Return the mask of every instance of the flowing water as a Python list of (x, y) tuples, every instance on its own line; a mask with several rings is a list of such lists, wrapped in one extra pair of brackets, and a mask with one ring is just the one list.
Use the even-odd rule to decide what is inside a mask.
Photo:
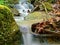
[[(31, 11), (32, 13), (32, 11), (34, 7), (33, 5), (27, 2), (27, 0), (19, 0), (19, 4), (17, 4), (16, 3), (15, 8), (19, 11), (20, 15), (19, 17), (15, 17), (16, 22), (18, 23), (18, 21), (24, 20), (25, 15), (26, 17)], [(39, 39), (37, 38), (33, 38), (35, 37), (31, 34), (30, 33), (29, 29), (30, 31), (29, 26), (25, 25), (19, 25), (20, 29), (20, 30), (22, 33), (24, 44), (22, 45), (41, 45)]]
[[(15, 17), (16, 22), (19, 23), (17, 21), (25, 20), (24, 19), (25, 15), (26, 17), (31, 11), (32, 13), (32, 11), (34, 7), (33, 5), (27, 2), (27, 0), (19, 0), (19, 4), (17, 4), (16, 3), (15, 8), (19, 11), (20, 15), (19, 17)], [(31, 42), (32, 37), (31, 39), (31, 33), (30, 35), (28, 27), (24, 26), (20, 25), (22, 26), (18, 25), (20, 26), (20, 30), (22, 33), (24, 44), (25, 45), (32, 45)]]
[[(20, 30), (22, 33), (24, 44), (22, 45), (51, 45), (49, 44), (48, 43), (47, 38), (45, 37), (37, 37), (31, 34), (29, 30), (30, 30), (29, 26), (25, 25), (22, 25), (18, 24), (20, 28)], [(16, 3), (15, 8), (19, 11), (20, 15), (19, 17), (15, 17), (16, 22), (18, 23), (18, 21), (24, 20), (25, 15), (26, 16), (33, 10), (34, 6), (31, 4), (26, 1), (28, 0), (19, 0), (19, 4), (17, 4)], [(54, 43), (54, 45), (55, 45), (55, 44)]]
[[(39, 37), (35, 35), (32, 35), (29, 30), (30, 30), (29, 26), (25, 25), (22, 24), (22, 25), (18, 24), (20, 28), (20, 31), (22, 32), (22, 37), (23, 37), (24, 44), (23, 45), (51, 45), (51, 44), (49, 44), (49, 43), (46, 37), (42, 37), (42, 36)], [(18, 23), (18, 21), (24, 20), (24, 17), (27, 16), (30, 12), (32, 12), (33, 9), (34, 7), (33, 5), (27, 2), (27, 0), (19, 0), (19, 4), (16, 4), (15, 7), (19, 12), (20, 13), (20, 16), (19, 17), (15, 17), (16, 22)], [(56, 38), (55, 39), (53, 38), (53, 40), (55, 40), (55, 42), (54, 41), (52, 43), (56, 43), (57, 42)], [(57, 44), (53, 44), (53, 45), (57, 45)], [(57, 38), (59, 40), (59, 39)], [(50, 38), (51, 39), (51, 38)], [(51, 43), (51, 42), (50, 42)]]
[(22, 20), (24, 20), (25, 15), (26, 16), (33, 10), (34, 6), (31, 4), (26, 1), (28, 0), (19, 0), (19, 3), (14, 6), (19, 12), (20, 13), (20, 17), (18, 17)]

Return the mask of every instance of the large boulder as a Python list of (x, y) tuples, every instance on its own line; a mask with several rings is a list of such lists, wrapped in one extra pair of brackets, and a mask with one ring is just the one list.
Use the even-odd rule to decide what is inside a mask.
[[(18, 40), (19, 36), (21, 37), (21, 34), (19, 33), (19, 36), (17, 36), (19, 30), (18, 27), (13, 17), (13, 15), (11, 11), (8, 7), (2, 5), (0, 5), (0, 45), (15, 45), (14, 42), (16, 43), (17, 40)], [(17, 45), (17, 44), (16, 44)]]

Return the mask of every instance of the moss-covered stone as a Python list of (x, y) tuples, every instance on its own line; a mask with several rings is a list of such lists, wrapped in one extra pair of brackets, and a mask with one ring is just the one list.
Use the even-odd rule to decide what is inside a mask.
[[(15, 39), (16, 42), (16, 39), (19, 39), (14, 37), (16, 36), (18, 31), (19, 31), (18, 27), (14, 19), (13, 18), (13, 14), (12, 14), (10, 9), (8, 7), (1, 5), (0, 6), (0, 45), (13, 45)], [(21, 36), (21, 35), (20, 34), (20, 36)]]
[(37, 12), (34, 12), (25, 17), (25, 20), (35, 20), (38, 19), (36, 20), (44, 19), (52, 17), (53, 16), (48, 15), (44, 12), (40, 12), (36, 11)]

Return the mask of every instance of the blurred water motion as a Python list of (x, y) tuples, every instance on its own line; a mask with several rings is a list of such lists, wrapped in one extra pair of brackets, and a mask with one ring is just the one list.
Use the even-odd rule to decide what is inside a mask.
[(18, 5), (17, 3), (14, 7), (19, 11), (20, 15), (20, 17), (24, 17), (23, 18), (26, 16), (33, 10), (34, 6), (31, 4), (26, 1), (28, 0), (20, 0)]

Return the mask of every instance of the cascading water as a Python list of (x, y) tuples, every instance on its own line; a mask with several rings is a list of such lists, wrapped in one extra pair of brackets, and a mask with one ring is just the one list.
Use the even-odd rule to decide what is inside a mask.
[[(21, 24), (18, 22), (22, 20), (24, 21), (24, 17), (27, 16), (33, 9), (35, 7), (33, 5), (27, 2), (27, 0), (19, 0), (19, 4), (16, 4), (15, 7), (19, 12), (20, 13), (20, 16), (16, 18), (15, 18), (16, 22), (19, 23), (18, 25), (19, 25), (21, 33), (22, 32), (22, 37), (23, 37), (24, 44), (23, 45), (41, 45), (40, 41), (41, 41), (41, 39), (42, 37), (38, 39), (38, 38), (35, 38), (32, 34), (31, 35), (29, 30), (32, 29), (30, 28), (31, 27), (25, 24)], [(43, 44), (42, 45), (45, 45), (45, 43)], [(19, 24), (20, 24), (20, 25)], [(45, 42), (45, 41), (44, 42)], [(46, 45), (47, 45), (47, 44)]]
[[(19, 17), (15, 17), (16, 22), (18, 23), (18, 21), (24, 20), (25, 15), (26, 17), (31, 11), (32, 13), (32, 11), (34, 7), (33, 5), (27, 2), (27, 0), (19, 0), (19, 4), (16, 4), (14, 7), (19, 11), (20, 15)], [(25, 45), (31, 45), (31, 36), (29, 32), (28, 26), (20, 25), (18, 26), (20, 26), (20, 30), (22, 33), (24, 44)]]
[[(29, 29), (29, 26), (27, 26), (26, 24), (25, 25), (23, 24), (20, 25), (18, 24), (20, 26), (20, 30), (22, 33), (24, 44), (23, 45), (50, 45), (50, 44), (48, 44), (47, 38), (42, 36), (42, 37), (38, 37), (36, 35), (32, 35), (32, 34), (31, 35), (29, 31), (30, 29)], [(18, 21), (24, 20), (24, 17), (27, 16), (33, 9), (34, 7), (33, 5), (27, 2), (27, 0), (19, 0), (19, 4), (16, 4), (15, 7), (19, 11), (20, 14), (20, 16), (16, 18), (15, 19), (17, 23), (18, 23)], [(53, 45), (55, 45), (54, 43)], [(17, 21), (17, 20), (19, 20)]]
[(20, 18), (22, 20), (24, 20), (25, 15), (26, 16), (33, 10), (34, 6), (31, 4), (26, 1), (28, 0), (19, 0), (19, 4), (16, 4), (14, 7), (19, 11), (20, 15), (19, 19)]

